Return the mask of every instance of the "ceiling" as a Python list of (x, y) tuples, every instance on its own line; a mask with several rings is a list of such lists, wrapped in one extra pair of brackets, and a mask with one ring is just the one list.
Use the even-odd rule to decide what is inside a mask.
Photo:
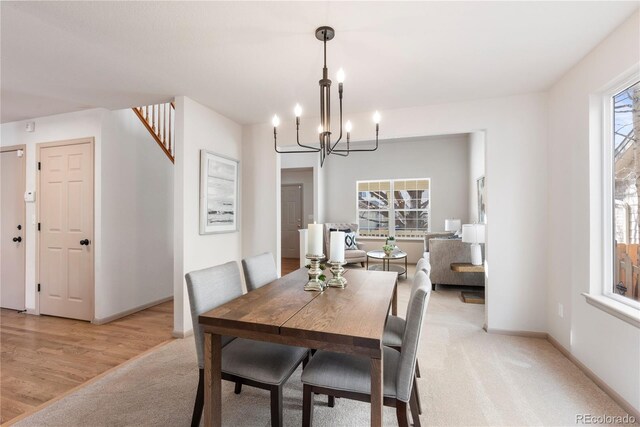
[(314, 29), (321, 25), (332, 25), (337, 37), (328, 44), (328, 65), (331, 79), (339, 67), (345, 68), (345, 112), (360, 112), (509, 95), (545, 90), (638, 7), (636, 2), (213, 2), (1, 2), (1, 122), (5, 122), (97, 107), (116, 109), (165, 101), (176, 95), (187, 95), (241, 124), (267, 122), (275, 112), (285, 120), (293, 116), (293, 104), (300, 102), (308, 115), (318, 115), (319, 105), (317, 81), (321, 78), (322, 44), (314, 38)]

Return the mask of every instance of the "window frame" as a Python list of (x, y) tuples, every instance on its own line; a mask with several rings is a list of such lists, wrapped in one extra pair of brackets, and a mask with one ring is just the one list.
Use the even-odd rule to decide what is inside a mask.
[(623, 91), (640, 82), (637, 70), (618, 81), (602, 94), (602, 184), (602, 215), (603, 221), (602, 238), (604, 257), (603, 275), (599, 294), (614, 301), (621, 303), (634, 309), (640, 311), (640, 302), (634, 300), (615, 293), (613, 290), (615, 286), (615, 280), (614, 267), (616, 263), (616, 255), (614, 246), (615, 234), (615, 184), (614, 173), (615, 167), (613, 126), (614, 128), (614, 98)]
[[(395, 183), (401, 181), (427, 181), (429, 196), (429, 203), (426, 210), (428, 216), (427, 223), (427, 229), (422, 233), (424, 234), (431, 231), (431, 225), (432, 217), (431, 213), (432, 199), (432, 182), (431, 178), (412, 178), (392, 179), (380, 178), (382, 179), (360, 180), (356, 180), (355, 205), (356, 203), (356, 222), (358, 225), (358, 230), (359, 238), (364, 239), (379, 239), (387, 236), (378, 236), (362, 235), (360, 231), (360, 220), (359, 211), (381, 211), (388, 212), (388, 236), (396, 237), (395, 218), (396, 209), (395, 208)], [(389, 182), (390, 185), (388, 205), (388, 209), (360, 209), (359, 204), (359, 183), (374, 183), (376, 182)], [(396, 238), (406, 240), (420, 240), (424, 238), (423, 236), (414, 235), (412, 236), (401, 236)], [(426, 209), (397, 209), (405, 212), (413, 211), (417, 212), (424, 211)]]

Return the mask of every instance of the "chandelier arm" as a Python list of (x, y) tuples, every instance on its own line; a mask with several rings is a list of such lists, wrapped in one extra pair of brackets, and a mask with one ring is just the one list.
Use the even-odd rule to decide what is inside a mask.
[(378, 135), (379, 131), (379, 126), (380, 125), (376, 124), (376, 143), (374, 148), (364, 149), (355, 149), (339, 150), (337, 149), (333, 151), (340, 152), (348, 152), (346, 153), (355, 152), (372, 152), (377, 150), (379, 145)]
[(274, 148), (276, 152), (280, 154), (297, 153), (303, 153), (318, 152), (319, 150), (320, 149), (306, 150), (298, 150), (282, 151), (278, 149), (277, 142), (277, 133), (275, 129), (274, 130)]
[(299, 118), (297, 118), (296, 121), (296, 140), (298, 145), (302, 147), (310, 149), (312, 151), (302, 151), (305, 152), (317, 152), (321, 150), (321, 148), (318, 148), (306, 145), (300, 143), (299, 136)]

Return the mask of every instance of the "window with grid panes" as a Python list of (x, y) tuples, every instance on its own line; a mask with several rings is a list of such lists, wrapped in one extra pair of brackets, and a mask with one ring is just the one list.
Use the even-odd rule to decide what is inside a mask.
[(377, 237), (385, 237), (390, 235), (398, 237), (421, 237), (430, 229), (430, 179), (426, 178), (414, 179), (357, 181), (357, 211), (360, 236)]

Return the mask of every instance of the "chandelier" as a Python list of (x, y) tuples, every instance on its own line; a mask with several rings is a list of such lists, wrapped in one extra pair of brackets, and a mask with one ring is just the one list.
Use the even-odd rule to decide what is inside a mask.
[(319, 82), (320, 90), (320, 124), (318, 128), (319, 142), (318, 146), (307, 145), (300, 143), (299, 133), (300, 127), (300, 118), (302, 114), (302, 107), (297, 103), (294, 109), (296, 121), (296, 143), (305, 150), (280, 150), (277, 145), (277, 128), (280, 123), (279, 117), (275, 114), (272, 120), (275, 152), (284, 154), (318, 152), (320, 153), (320, 165), (323, 166), (326, 157), (332, 154), (346, 157), (353, 152), (368, 152), (378, 150), (378, 139), (380, 115), (376, 110), (372, 118), (375, 124), (375, 146), (371, 148), (360, 148), (356, 149), (350, 148), (350, 139), (352, 127), (351, 121), (347, 121), (344, 127), (346, 134), (346, 143), (339, 145), (343, 138), (343, 113), (342, 109), (343, 93), (343, 83), (346, 75), (341, 68), (337, 73), (339, 104), (339, 135), (336, 141), (332, 143), (331, 120), (330, 91), (332, 82), (328, 77), (327, 60), (327, 41), (334, 39), (335, 33), (334, 28), (323, 26), (316, 29), (315, 34), (317, 39), (323, 42), (324, 52), (324, 64), (322, 72), (322, 78)]

